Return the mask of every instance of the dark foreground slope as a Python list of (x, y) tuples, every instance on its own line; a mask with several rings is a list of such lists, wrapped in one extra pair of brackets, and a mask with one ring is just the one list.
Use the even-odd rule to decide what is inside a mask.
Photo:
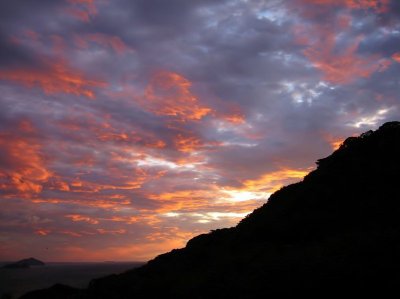
[(88, 290), (71, 292), (68, 288), (64, 297), (45, 296), (51, 291), (41, 291), (28, 295), (23, 298), (222, 298), (261, 298), (279, 295), (318, 294), (323, 297), (335, 294), (381, 295), (392, 290), (398, 290), (400, 281), (400, 123), (392, 122), (384, 125), (375, 132), (367, 132), (357, 138), (348, 138), (340, 148), (330, 156), (317, 162), (318, 168), (306, 176), (302, 182), (285, 187), (271, 196), (270, 201), (244, 219), (234, 228), (218, 230), (206, 235), (201, 235), (189, 241), (186, 247), (160, 256), (140, 268), (121, 274), (92, 281)]

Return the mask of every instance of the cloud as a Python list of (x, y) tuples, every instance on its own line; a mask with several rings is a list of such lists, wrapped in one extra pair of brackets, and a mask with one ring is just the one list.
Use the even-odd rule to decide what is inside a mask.
[(81, 21), (86, 22), (90, 22), (92, 18), (96, 16), (98, 12), (95, 0), (67, 0), (67, 1), (70, 5), (70, 6), (66, 11), (67, 13)]
[(398, 52), (392, 55), (392, 59), (399, 63), (400, 63), (400, 52)]
[(45, 183), (49, 180), (52, 175), (51, 171), (47, 168), (41, 145), (33, 138), (29, 138), (29, 135), (36, 130), (28, 120), (20, 122), (18, 131), (20, 136), (5, 132), (0, 132), (1, 157), (0, 184), (1, 193), (7, 197), (12, 196), (34, 197), (41, 192)]
[(179, 74), (165, 71), (161, 71), (154, 74), (145, 90), (144, 99), (140, 102), (146, 109), (158, 115), (162, 115), (170, 117), (178, 121), (193, 121), (200, 120), (212, 111), (209, 107), (201, 104), (198, 99), (190, 90), (192, 83), (188, 80)]
[(99, 222), (99, 221), (90, 217), (85, 216), (77, 214), (70, 214), (72, 215), (67, 215), (64, 217), (71, 219), (71, 221), (75, 222), (84, 221), (90, 224), (98, 224)]
[(117, 53), (121, 55), (128, 51), (132, 51), (132, 49), (124, 43), (120, 37), (116, 36), (111, 36), (106, 34), (100, 33), (93, 33), (80, 36), (78, 35), (74, 37), (75, 44), (79, 47), (85, 49), (89, 48), (89, 43), (95, 43), (104, 47), (109, 47)]
[(383, 13), (388, 12), (390, 0), (341, 0), (337, 1), (333, 0), (300, 0), (304, 2), (317, 5), (334, 6), (343, 6), (352, 9), (371, 9), (378, 13)]
[(95, 98), (95, 94), (94, 89), (97, 88), (105, 87), (106, 83), (102, 81), (89, 79), (84, 76), (80, 71), (68, 67), (64, 62), (60, 61), (61, 62), (51, 62), (47, 63), (47, 69), (43, 70), (18, 68), (9, 70), (0, 70), (0, 80), (5, 80), (14, 81), (29, 87), (40, 87), (46, 94), (63, 93), (84, 96), (91, 99)]
[(249, 179), (242, 182), (242, 189), (248, 191), (252, 192), (259, 191), (268, 191), (270, 194), (276, 191), (280, 188), (284, 186), (286, 182), (294, 180), (299, 180), (309, 173), (312, 169), (298, 170), (300, 169), (281, 169), (276, 171), (267, 173), (256, 179)]
[[(354, 36), (345, 36), (342, 32), (351, 31), (354, 22), (353, 17), (350, 13), (346, 13), (338, 15), (330, 15), (330, 25), (323, 24), (314, 21), (329, 13), (322, 11), (306, 17), (310, 20), (310, 24), (295, 26), (294, 31), (298, 43), (305, 46), (304, 54), (316, 68), (320, 70), (324, 75), (323, 79), (334, 84), (348, 84), (360, 78), (369, 78), (373, 73), (385, 71), (391, 64), (390, 60), (377, 53), (367, 55), (359, 53), (360, 44), (365, 41), (366, 37), (361, 34)], [(307, 0), (303, 2), (326, 6), (345, 6), (351, 9), (364, 9), (373, 8), (378, 13), (384, 13), (387, 9), (388, 1), (349, 1), (319, 1)]]
[(25, 65), (34, 65), (36, 64), (34, 55), (26, 48), (20, 47), (17, 40), (13, 39), (13, 37), (5, 35), (4, 33), (0, 33), (0, 60), (2, 67), (13, 67)]
[(354, 42), (338, 54), (333, 53), (336, 45), (335, 38), (331, 32), (323, 32), (317, 42), (304, 51), (307, 58), (309, 58), (316, 68), (320, 69), (324, 74), (324, 79), (329, 82), (338, 84), (349, 83), (361, 77), (367, 78), (377, 71), (382, 71), (390, 65), (390, 61), (383, 59), (375, 54), (368, 57), (363, 57), (356, 54), (357, 50), (362, 39), (361, 35)]

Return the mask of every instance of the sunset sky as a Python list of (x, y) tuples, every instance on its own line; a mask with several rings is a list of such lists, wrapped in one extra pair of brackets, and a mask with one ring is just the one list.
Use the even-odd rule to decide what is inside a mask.
[(287, 184), (297, 181), (314, 168), (316, 160), (330, 154), (345, 138), (377, 127), (386, 121), (400, 120), (400, 0), (30, 0), (0, 1), (0, 260), (14, 260), (32, 256), (47, 261), (147, 260), (159, 254), (184, 245), (193, 236), (218, 228), (233, 226), (243, 217), (264, 203), (272, 192)]

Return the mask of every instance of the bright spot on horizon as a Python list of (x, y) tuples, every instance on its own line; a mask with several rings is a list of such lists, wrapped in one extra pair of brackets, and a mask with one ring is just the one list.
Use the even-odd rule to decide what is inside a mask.
[(227, 199), (228, 201), (239, 202), (247, 201), (252, 200), (266, 200), (270, 197), (271, 193), (263, 192), (241, 191), (243, 190), (224, 190), (222, 191), (228, 195)]
[(378, 122), (379, 122), (386, 118), (385, 117), (386, 114), (391, 111), (391, 108), (384, 108), (377, 110), (375, 114), (369, 115), (371, 116), (362, 117), (357, 121), (349, 125), (356, 127), (356, 128), (360, 128), (364, 126), (376, 126)]

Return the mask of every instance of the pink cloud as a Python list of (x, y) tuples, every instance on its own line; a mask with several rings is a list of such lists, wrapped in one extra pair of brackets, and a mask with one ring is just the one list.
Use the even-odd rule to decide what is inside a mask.
[(27, 87), (39, 87), (47, 94), (63, 93), (67, 94), (71, 94), (79, 96), (84, 96), (91, 99), (95, 99), (95, 88), (104, 88), (107, 84), (105, 82), (97, 80), (89, 79), (79, 71), (70, 67), (64, 61), (51, 61), (46, 63), (47, 69), (43, 70), (24, 68), (19, 68), (7, 70), (0, 70), (0, 80), (5, 80), (17, 82)]
[(179, 74), (165, 71), (161, 71), (155, 74), (154, 74), (146, 88), (144, 98), (140, 101), (140, 105), (147, 110), (159, 115), (167, 116), (179, 121), (196, 121), (200, 120), (211, 113), (212, 109), (201, 103), (198, 97), (192, 93), (191, 89), (192, 83), (186, 78)]

